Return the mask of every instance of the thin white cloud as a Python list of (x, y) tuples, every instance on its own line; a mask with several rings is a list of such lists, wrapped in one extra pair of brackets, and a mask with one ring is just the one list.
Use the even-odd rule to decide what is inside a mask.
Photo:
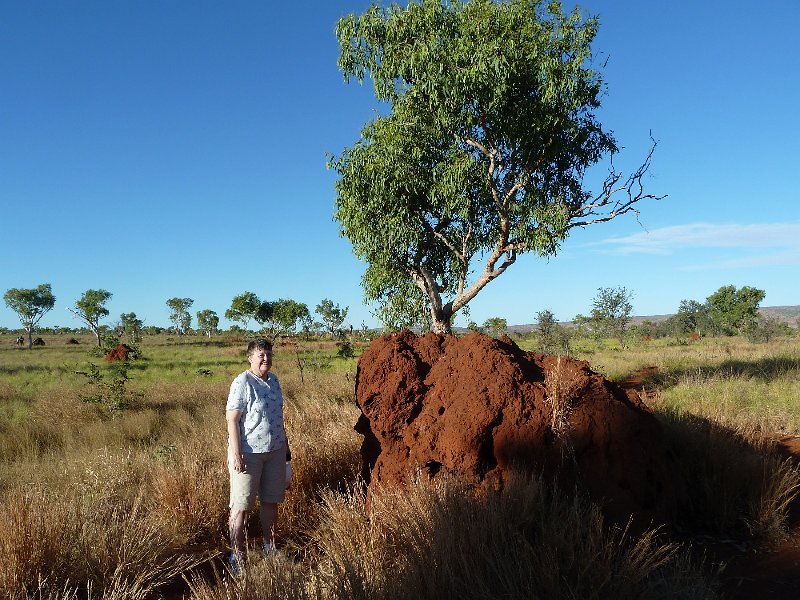
[[(774, 250), (766, 255), (741, 257), (727, 260), (724, 266), (733, 267), (755, 266), (767, 264), (800, 264), (800, 223), (783, 223), (742, 225), (736, 224), (725, 224), (695, 223), (667, 227), (635, 233), (631, 235), (606, 239), (598, 243), (608, 251), (617, 254), (646, 254), (669, 255), (688, 250), (707, 249)], [(723, 266), (721, 262), (714, 266)]]
[(762, 267), (789, 266), (800, 265), (800, 251), (785, 252), (757, 255), (753, 255), (732, 259), (721, 260), (711, 263), (687, 265), (679, 269), (685, 271), (698, 271), (724, 268), (725, 269), (753, 268)]

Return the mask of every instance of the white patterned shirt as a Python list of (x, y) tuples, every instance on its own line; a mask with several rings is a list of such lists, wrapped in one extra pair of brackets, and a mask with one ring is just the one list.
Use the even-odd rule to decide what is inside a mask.
[(283, 417), (283, 397), (279, 382), (273, 373), (269, 372), (266, 379), (262, 379), (248, 370), (236, 377), (231, 385), (226, 410), (236, 410), (242, 413), (239, 423), (241, 453), (258, 453), (269, 452), (287, 447), (287, 440)]

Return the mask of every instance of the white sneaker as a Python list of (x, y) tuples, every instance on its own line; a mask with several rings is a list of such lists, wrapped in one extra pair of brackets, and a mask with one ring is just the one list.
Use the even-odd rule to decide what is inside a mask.
[(238, 577), (242, 575), (243, 569), (242, 561), (237, 555), (236, 553), (231, 553), (228, 558), (227, 562), (229, 570), (234, 577)]

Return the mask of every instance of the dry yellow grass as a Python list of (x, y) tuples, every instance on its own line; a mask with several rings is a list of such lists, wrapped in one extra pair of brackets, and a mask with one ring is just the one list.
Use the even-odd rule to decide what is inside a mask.
[[(58, 348), (56, 341), (30, 354), (0, 349), (0, 596), (14, 598), (148, 598), (183, 573), (193, 581), (189, 598), (360, 598), (509, 597), (531, 588), (542, 597), (714, 597), (713, 587), (683, 549), (651, 531), (640, 538), (606, 527), (594, 506), (554, 491), (539, 482), (521, 481), (509, 494), (476, 498), (451, 481), (380, 494), (367, 509), (358, 484), (360, 437), (352, 430), (357, 414), (353, 401), (355, 361), (335, 358), (331, 344), (310, 348), (302, 375), (292, 354), (277, 348), (275, 366), (286, 395), (286, 419), (294, 456), (294, 481), (280, 512), (278, 536), (285, 553), (279, 560), (252, 555), (246, 578), (233, 582), (214, 557), (218, 576), (204, 581), (192, 575), (192, 565), (224, 552), (227, 515), (224, 404), (231, 378), (246, 367), (241, 345), (156, 341), (142, 345), (146, 359), (132, 373), (131, 387), (144, 395), (131, 409), (118, 414), (81, 402), (82, 382), (73, 372), (86, 348)], [(768, 426), (781, 421), (786, 432), (797, 424), (777, 388), (797, 378), (797, 344), (751, 346), (725, 341), (718, 347), (705, 340), (698, 346), (649, 348), (588, 356), (622, 375), (653, 364), (663, 371), (653, 407), (661, 414), (673, 443), (685, 456), (684, 473), (697, 486), (693, 500), (701, 517), (715, 530), (774, 540), (782, 534), (787, 505), (798, 489), (797, 469), (769, 456)], [(747, 399), (748, 412), (712, 399), (726, 386)], [(549, 395), (569, 405), (570, 391), (566, 373), (562, 381), (549, 381)], [(682, 398), (702, 398), (707, 387), (707, 401), (688, 403)]]

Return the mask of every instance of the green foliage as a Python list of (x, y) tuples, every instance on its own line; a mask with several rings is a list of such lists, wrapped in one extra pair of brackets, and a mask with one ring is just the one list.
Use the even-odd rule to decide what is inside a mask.
[(28, 348), (32, 349), (32, 334), (37, 324), (45, 314), (51, 310), (55, 303), (55, 297), (52, 293), (51, 284), (42, 284), (33, 289), (18, 288), (12, 288), (6, 291), (3, 298), (6, 306), (17, 314), (28, 336)]
[[(492, 280), (503, 273), (524, 252), (545, 256), (554, 255), (571, 228), (604, 221), (635, 210), (635, 202), (652, 196), (643, 194), (641, 180), (652, 156), (626, 180), (613, 169), (596, 195), (582, 187), (586, 170), (617, 150), (616, 141), (595, 119), (604, 82), (591, 65), (591, 45), (597, 31), (597, 19), (583, 20), (578, 9), (565, 16), (559, 3), (533, 0), (447, 2), (430, 0), (407, 5), (372, 6), (362, 15), (344, 17), (336, 27), (341, 51), (338, 64), (346, 80), (372, 78), (376, 97), (389, 109), (363, 127), (360, 140), (328, 162), (338, 175), (335, 217), (357, 256), (369, 264), (362, 280), (366, 299), (378, 305), (378, 316), (390, 328), (419, 322), (423, 311), (432, 330), (450, 332), (452, 318)], [(473, 259), (486, 259), (474, 280)]]
[(164, 444), (160, 446), (155, 450), (153, 454), (155, 459), (164, 462), (173, 462), (175, 453), (177, 452), (177, 446), (173, 443), (171, 444)]
[(506, 319), (498, 317), (490, 317), (483, 324), (482, 329), (489, 335), (496, 338), (507, 334), (508, 327)]
[(373, 340), (376, 336), (376, 332), (372, 329), (364, 322), (362, 320), (361, 326), (359, 332), (359, 336), (361, 340), (365, 342), (369, 342)]
[(69, 309), (76, 317), (83, 321), (96, 337), (97, 347), (101, 346), (100, 320), (109, 315), (109, 310), (105, 307), (105, 303), (112, 297), (111, 293), (102, 289), (97, 290), (89, 289), (83, 293), (80, 299), (75, 302), (74, 308)]
[(119, 337), (113, 330), (109, 330), (104, 332), (101, 336), (101, 347), (102, 355), (104, 355), (115, 349), (119, 345), (120, 341)]
[(771, 341), (778, 337), (791, 333), (791, 328), (774, 317), (765, 317), (760, 315), (750, 324), (745, 333), (746, 337), (750, 342), (757, 343), (766, 343)]
[(189, 309), (193, 303), (193, 299), (189, 298), (181, 298), (175, 297), (165, 301), (171, 311), (169, 318), (174, 327), (177, 334), (182, 335), (188, 332), (191, 326), (191, 316)]
[(604, 337), (613, 337), (619, 340), (622, 347), (626, 347), (626, 334), (631, 318), (633, 308), (631, 303), (632, 293), (623, 287), (615, 288), (598, 288), (598, 293), (594, 300), (590, 318), (593, 328)]
[(249, 321), (255, 318), (257, 312), (261, 306), (261, 302), (256, 294), (248, 291), (233, 297), (230, 308), (224, 313), (225, 318), (237, 322), (241, 323), (244, 330), (248, 330)]
[(198, 328), (201, 331), (209, 338), (216, 332), (219, 324), (219, 318), (214, 310), (206, 309), (196, 313)]
[(474, 321), (470, 321), (467, 325), (467, 329), (472, 332), (476, 332), (481, 333), (483, 332), (482, 328), (476, 323)]
[(334, 304), (332, 300), (328, 299), (323, 299), (316, 307), (315, 312), (321, 316), (323, 329), (327, 333), (333, 337), (339, 334), (346, 318), (349, 307), (341, 308), (338, 304)]
[(78, 371), (77, 374), (85, 376), (91, 392), (80, 396), (82, 401), (89, 403), (105, 405), (112, 414), (127, 410), (135, 400), (141, 397), (141, 394), (127, 390), (127, 384), (130, 379), (128, 374), (129, 366), (128, 361), (116, 361), (111, 363), (105, 372), (96, 365), (90, 361), (87, 366), (87, 371)]
[(537, 340), (537, 349), (544, 354), (559, 355), (570, 355), (570, 339), (569, 332), (555, 320), (554, 314), (548, 310), (542, 310), (536, 314), (537, 326), (536, 334)]
[(711, 333), (713, 328), (711, 316), (708, 305), (700, 303), (694, 300), (681, 300), (678, 311), (673, 317), (674, 319), (672, 323), (673, 333), (678, 337), (685, 337), (693, 332), (697, 332), (702, 334)]
[(765, 296), (765, 291), (747, 286), (738, 289), (732, 285), (721, 287), (713, 294), (707, 298), (706, 302), (713, 322), (720, 331), (727, 335), (733, 335), (744, 332), (753, 327), (757, 317), (759, 305)]
[(120, 314), (120, 320), (124, 333), (124, 334), (129, 342), (136, 343), (141, 341), (143, 329), (143, 324), (142, 320), (138, 318), (134, 312)]
[(262, 302), (255, 314), (255, 320), (261, 325), (263, 334), (273, 342), (280, 337), (294, 333), (299, 322), (309, 314), (307, 306), (290, 299), (279, 299), (273, 302), (267, 301)]
[(337, 343), (337, 355), (341, 358), (351, 358), (355, 357), (355, 350), (352, 343), (347, 338)]

